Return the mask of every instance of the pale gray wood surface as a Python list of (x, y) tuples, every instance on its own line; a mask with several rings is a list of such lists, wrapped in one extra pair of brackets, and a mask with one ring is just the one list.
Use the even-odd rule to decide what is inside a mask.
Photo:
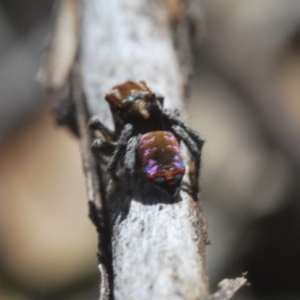
[[(50, 45), (42, 72), (49, 75), (42, 78), (42, 83), (45, 88), (56, 90), (66, 84), (65, 79), (71, 67), (71, 61), (77, 50), (76, 33), (77, 12), (80, 12), (81, 24), (79, 47), (79, 64), (73, 67), (71, 97), (75, 102), (77, 120), (80, 136), (84, 171), (86, 176), (87, 188), (91, 219), (96, 227), (99, 235), (99, 242), (100, 300), (113, 299), (166, 299), (221, 300), (230, 299), (238, 289), (247, 282), (244, 277), (220, 282), (220, 291), (208, 296), (208, 281), (205, 265), (205, 247), (208, 242), (206, 221), (201, 208), (200, 195), (192, 196), (182, 189), (177, 197), (171, 198), (160, 191), (156, 191), (138, 176), (133, 176), (133, 187), (131, 200), (125, 197), (126, 185), (121, 168), (118, 172), (119, 182), (112, 181), (105, 170), (107, 160), (97, 161), (91, 151), (92, 132), (87, 127), (88, 117), (98, 115), (106, 125), (112, 126), (109, 108), (103, 97), (113, 85), (122, 83), (126, 80), (145, 80), (153, 90), (165, 95), (165, 108), (177, 108), (184, 115), (186, 94), (191, 66), (189, 22), (201, 17), (197, 3), (192, 0), (186, 2), (186, 8), (181, 1), (137, 0), (111, 0), (78, 0), (80, 5), (78, 11), (74, 6), (77, 0), (61, 0), (60, 20), (66, 20), (69, 29), (73, 28), (74, 32), (65, 29), (63, 22), (58, 22), (50, 40)], [(70, 36), (62, 37), (71, 34), (73, 47), (55, 44), (70, 41)], [(60, 59), (68, 53), (70, 58), (66, 64), (59, 64)], [(189, 158), (186, 149), (181, 149), (187, 166)], [(66, 13), (69, 18), (63, 18), (63, 8), (71, 8)], [(183, 179), (185, 186), (190, 182), (187, 174)], [(168, 3), (168, 10), (163, 4)]]
[[(121, 186), (117, 192), (112, 191), (107, 206), (111, 229), (112, 243), (112, 256), (114, 277), (113, 282), (115, 299), (196, 299), (208, 294), (208, 285), (205, 267), (205, 252), (206, 232), (204, 219), (199, 204), (199, 199), (193, 199), (187, 193), (181, 192), (179, 201), (171, 203), (160, 194), (148, 200), (148, 194), (140, 195), (137, 191), (128, 206)], [(91, 115), (97, 114), (107, 125), (112, 126), (109, 109), (103, 98), (114, 84), (119, 84), (129, 79), (136, 80), (145, 80), (152, 89), (159, 92), (165, 96), (165, 107), (170, 108), (179, 108), (183, 114), (184, 105), (183, 101), (185, 84), (177, 54), (174, 47), (170, 27), (170, 15), (161, 1), (119, 0), (110, 1), (82, 0), (81, 56), (83, 88), (87, 98), (88, 108)]]

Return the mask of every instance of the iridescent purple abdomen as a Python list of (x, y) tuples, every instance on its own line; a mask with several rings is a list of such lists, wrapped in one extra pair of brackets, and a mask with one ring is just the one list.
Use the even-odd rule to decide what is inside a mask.
[(147, 178), (158, 184), (164, 184), (168, 186), (174, 186), (179, 185), (185, 173), (185, 168), (184, 163), (180, 154), (180, 147), (177, 139), (171, 132), (163, 131), (155, 131), (141, 135), (139, 143), (139, 154), (143, 171)]

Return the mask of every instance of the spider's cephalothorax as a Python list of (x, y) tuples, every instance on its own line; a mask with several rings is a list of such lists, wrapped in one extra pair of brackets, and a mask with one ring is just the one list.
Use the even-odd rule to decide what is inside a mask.
[(128, 81), (123, 84), (115, 86), (110, 93), (106, 94), (105, 98), (108, 102), (113, 115), (116, 133), (118, 136), (126, 123), (131, 123), (134, 127), (133, 134), (141, 133), (145, 133), (150, 131), (159, 130), (163, 128), (162, 119), (162, 97), (156, 95), (149, 89), (144, 81), (137, 83), (132, 81)]
[(136, 166), (136, 154), (138, 152), (141, 168), (148, 179), (164, 188), (174, 187), (178, 187), (184, 174), (185, 170), (182, 160), (179, 154), (179, 141), (183, 141), (191, 153), (192, 157), (189, 169), (189, 173), (192, 191), (197, 193), (199, 189), (199, 174), (201, 150), (204, 142), (202, 138), (194, 131), (181, 122), (176, 112), (163, 110), (163, 97), (155, 94), (147, 87), (146, 83), (142, 81), (138, 83), (132, 81), (128, 81), (123, 84), (115, 86), (105, 97), (109, 104), (114, 120), (115, 128), (115, 132), (111, 132), (97, 117), (93, 117), (89, 123), (90, 127), (101, 131), (106, 141), (95, 139), (92, 146), (94, 150), (99, 151), (104, 154), (110, 156), (110, 158), (107, 168), (113, 178), (116, 178), (115, 171), (120, 160), (123, 156), (123, 167), (132, 174)]

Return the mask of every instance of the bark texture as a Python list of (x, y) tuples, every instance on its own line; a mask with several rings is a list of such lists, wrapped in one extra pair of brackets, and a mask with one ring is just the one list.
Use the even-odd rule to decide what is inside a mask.
[[(246, 283), (245, 279), (227, 280), (218, 293), (208, 297), (208, 281), (205, 265), (205, 247), (208, 241), (205, 217), (202, 213), (199, 194), (191, 196), (184, 187), (189, 185), (189, 177), (185, 175), (180, 193), (174, 198), (159, 190), (155, 191), (150, 185), (136, 176), (132, 178), (134, 184), (131, 198), (127, 197), (127, 188), (122, 168), (117, 171), (118, 181), (112, 180), (106, 171), (107, 159), (101, 157), (98, 162), (91, 151), (92, 132), (87, 127), (88, 118), (97, 114), (105, 124), (112, 128), (112, 120), (108, 105), (104, 99), (105, 95), (113, 86), (129, 80), (139, 81), (144, 79), (152, 90), (165, 96), (165, 108), (178, 109), (184, 116), (189, 75), (191, 70), (190, 33), (197, 23), (197, 6), (193, 6), (194, 2), (147, 0), (80, 0), (78, 10), (81, 16), (81, 25), (79, 45), (79, 63), (73, 68), (72, 95), (76, 109), (76, 115), (82, 149), (83, 165), (86, 177), (90, 216), (97, 229), (99, 236), (99, 268), (101, 277), (100, 292), (100, 299), (162, 299), (166, 300), (199, 299), (229, 299), (239, 287)], [(51, 69), (59, 65), (59, 55), (54, 50), (49, 54), (44, 73), (52, 75)], [(58, 76), (59, 82), (51, 80), (52, 76), (43, 78), (43, 85), (55, 89), (64, 84), (63, 76)], [(183, 156), (187, 167), (189, 163), (188, 152), (183, 148)], [(53, 45), (50, 49), (70, 49)], [(54, 36), (51, 41), (64, 41), (69, 39), (58, 39)], [(72, 25), (77, 16), (69, 19)], [(62, 68), (61, 73), (66, 75), (66, 70)], [(69, 52), (75, 54), (77, 48)], [(60, 33), (59, 28), (53, 34)], [(77, 41), (73, 40), (74, 48)], [(65, 0), (69, 5), (71, 0)], [(72, 33), (73, 38), (78, 35)]]
[[(112, 182), (108, 180), (105, 197), (109, 200), (105, 204), (111, 233), (114, 299), (196, 299), (208, 294), (208, 285), (205, 267), (205, 252), (206, 232), (204, 219), (199, 204), (199, 199), (194, 199), (188, 194), (182, 191), (177, 202), (170, 202), (165, 195), (159, 193), (154, 197), (140, 190), (142, 186), (136, 189), (133, 199), (126, 199), (123, 185), (112, 186)], [(151, 89), (165, 95), (165, 108), (178, 108), (183, 114), (186, 77), (181, 73), (182, 67), (175, 49), (173, 35), (170, 24), (172, 17), (162, 1), (103, 1), (82, 1), (81, 56), (83, 88), (86, 94), (88, 108), (90, 115), (98, 115), (107, 124), (111, 125), (110, 112), (103, 96), (114, 86), (129, 79), (138, 81), (145, 80)], [(183, 10), (182, 19), (186, 17)]]

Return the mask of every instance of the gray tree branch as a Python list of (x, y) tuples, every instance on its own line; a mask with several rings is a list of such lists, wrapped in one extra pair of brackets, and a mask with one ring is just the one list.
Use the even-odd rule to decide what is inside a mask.
[[(208, 280), (205, 265), (205, 247), (207, 240), (206, 221), (201, 209), (199, 195), (193, 196), (181, 189), (178, 201), (171, 201), (162, 192), (152, 197), (147, 191), (147, 187), (139, 185), (139, 178), (132, 178), (136, 184), (132, 199), (126, 199), (126, 185), (122, 176), (122, 170), (118, 171), (120, 183), (112, 181), (105, 170), (107, 162), (103, 160), (97, 162), (90, 150), (91, 133), (87, 128), (88, 118), (97, 114), (107, 126), (112, 127), (112, 120), (108, 106), (104, 99), (105, 94), (115, 85), (130, 79), (136, 81), (145, 80), (151, 89), (164, 95), (166, 108), (178, 108), (184, 116), (186, 93), (190, 71), (189, 28), (192, 16), (188, 14), (189, 8), (179, 0), (174, 2), (180, 9), (168, 9), (164, 2), (157, 0), (152, 1), (142, 0), (115, 0), (111, 1), (99, 0), (81, 0), (79, 8), (81, 15), (81, 22), (79, 64), (74, 70), (72, 88), (76, 107), (90, 207), (90, 216), (99, 233), (99, 268), (101, 275), (100, 299), (170, 299), (174, 300), (191, 299), (204, 299), (208, 294)], [(187, 151), (183, 151), (185, 162), (188, 167), (189, 158)], [(187, 174), (184, 179), (185, 184), (190, 183)]]
[[(181, 199), (176, 203), (170, 203), (161, 195), (149, 200), (146, 196), (130, 199), (128, 207), (123, 188), (112, 187), (111, 191), (107, 190), (107, 209), (111, 234), (114, 299), (195, 299), (208, 294), (208, 288), (205, 267), (205, 252), (206, 232), (204, 219), (197, 199), (192, 199), (189, 194), (181, 192)], [(178, 108), (183, 112), (184, 105), (183, 101), (186, 83), (181, 71), (181, 65), (174, 47), (170, 25), (170, 14), (161, 1), (114, 1), (110, 4), (104, 1), (89, 1), (82, 1), (81, 56), (83, 88), (87, 97), (87, 103), (90, 115), (98, 115), (107, 124), (111, 124), (110, 112), (103, 96), (114, 86), (129, 79), (136, 80), (145, 80), (152, 89), (164, 95), (167, 108)]]

